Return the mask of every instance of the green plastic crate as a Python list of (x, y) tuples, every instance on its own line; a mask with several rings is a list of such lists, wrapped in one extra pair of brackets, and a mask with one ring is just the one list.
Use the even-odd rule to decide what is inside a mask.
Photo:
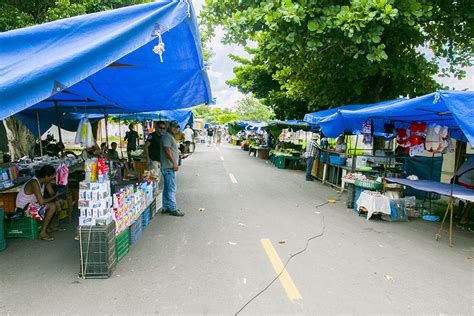
[(116, 249), (117, 261), (119, 261), (129, 252), (130, 244), (130, 232), (128, 227), (127, 229), (118, 235), (117, 235), (115, 240), (116, 244)]
[(276, 156), (275, 159), (275, 166), (280, 169), (285, 169), (285, 165), (286, 159), (284, 156)]
[(38, 221), (30, 217), (25, 217), (14, 220), (7, 220), (4, 222), (5, 228), (5, 238), (17, 238), (38, 239), (38, 232), (41, 225)]

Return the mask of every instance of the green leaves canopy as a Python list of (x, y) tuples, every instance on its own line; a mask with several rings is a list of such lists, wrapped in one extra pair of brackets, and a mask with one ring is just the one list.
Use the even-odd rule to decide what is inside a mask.
[[(302, 112), (338, 105), (353, 103), (367, 103), (396, 98), (402, 95), (416, 96), (431, 92), (440, 86), (432, 78), (437, 73), (452, 73), (459, 77), (465, 75), (462, 68), (471, 64), (474, 9), (470, 1), (400, 0), (268, 0), (264, 1), (242, 0), (207, 0), (200, 17), (208, 37), (219, 23), (225, 28), (224, 42), (246, 45), (250, 41), (258, 44), (258, 49), (247, 49), (252, 55), (252, 60), (244, 60), (231, 56), (242, 65), (233, 69), (236, 77), (228, 83), (245, 93), (251, 93), (268, 105), (272, 106), (277, 117), (282, 119), (300, 117)], [(429, 58), (423, 52), (432, 50), (433, 58)], [(441, 60), (446, 67), (439, 69), (438, 65)]]

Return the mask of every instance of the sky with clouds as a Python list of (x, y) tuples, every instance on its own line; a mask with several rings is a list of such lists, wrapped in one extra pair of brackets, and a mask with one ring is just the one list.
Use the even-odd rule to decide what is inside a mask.
[[(223, 28), (217, 28), (215, 37), (210, 44), (215, 55), (211, 62), (210, 68), (208, 72), (210, 78), (213, 96), (216, 98), (216, 106), (222, 108), (232, 108), (236, 105), (237, 101), (245, 96), (235, 88), (228, 87), (225, 82), (234, 78), (233, 69), (237, 64), (228, 57), (229, 53), (241, 56), (249, 56), (242, 47), (235, 45), (225, 45), (220, 42), (224, 34)], [(454, 78), (435, 78), (438, 82), (458, 90), (467, 89), (474, 91), (474, 66), (467, 70), (467, 76), (462, 80), (458, 80)], [(204, 4), (205, 0), (194, 0), (193, 3), (197, 16)]]

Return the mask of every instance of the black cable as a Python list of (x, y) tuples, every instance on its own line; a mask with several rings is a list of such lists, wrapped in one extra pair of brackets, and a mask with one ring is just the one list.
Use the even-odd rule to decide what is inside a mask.
[[(280, 272), (268, 285), (255, 295), (240, 308), (234, 315), (236, 316), (241, 312), (254, 300), (268, 289), (283, 273), (286, 269), (287, 266), (292, 259), (298, 255), (306, 251), (309, 245), (310, 241), (323, 236), (325, 232), (325, 227), (326, 229), (325, 223), (324, 216), (322, 216), (322, 230), (320, 234), (313, 236), (308, 239), (307, 239), (305, 247), (301, 250), (294, 254), (290, 255), (290, 256), (287, 260), (283, 268)], [(328, 201), (325, 202), (316, 206), (316, 208), (318, 208), (330, 203), (332, 203)]]

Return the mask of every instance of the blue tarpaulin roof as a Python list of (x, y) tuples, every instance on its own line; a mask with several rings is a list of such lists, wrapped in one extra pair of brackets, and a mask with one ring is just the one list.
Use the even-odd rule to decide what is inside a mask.
[[(2, 104), (0, 111), (0, 120), (26, 109), (49, 108), (57, 105), (63, 108), (71, 108), (71, 112), (80, 112), (73, 108), (81, 108), (90, 113), (103, 113), (105, 109), (109, 114), (185, 108), (209, 102), (212, 97), (203, 59), (197, 23), (191, 3), (186, 1), (161, 0), (156, 2), (74, 17), (21, 29), (0, 33), (0, 97)], [(153, 49), (158, 43), (158, 34), (162, 34), (165, 49), (162, 62)]]
[[(304, 121), (312, 125), (319, 126), (321, 121), (332, 115), (333, 115), (342, 110), (357, 110), (365, 108), (375, 104), (353, 104), (355, 105), (347, 105), (320, 111), (311, 113), (305, 114)], [(381, 102), (376, 104), (391, 104), (405, 99), (397, 99), (399, 100)]]
[(150, 120), (157, 120), (170, 121), (174, 120), (178, 121), (181, 131), (185, 128), (188, 123), (192, 126), (193, 122), (193, 113), (191, 109), (179, 109), (177, 110), (168, 110), (148, 112), (139, 113), (133, 114), (129, 114), (119, 115), (118, 117), (123, 120), (135, 120), (139, 121)]
[(397, 102), (377, 104), (354, 110), (347, 110), (343, 109), (321, 120), (320, 125), (324, 134), (329, 137), (336, 137), (344, 131), (349, 131), (360, 130), (364, 122), (370, 119), (374, 122), (375, 132), (383, 132), (383, 125), (386, 123), (393, 123), (397, 126), (406, 126), (413, 121), (421, 121), (430, 124), (437, 124), (449, 127), (451, 136), (456, 139), (467, 140), (474, 145), (474, 92), (467, 91), (439, 91), (430, 94), (407, 100), (396, 100)]
[[(81, 119), (87, 115), (92, 124), (93, 123), (103, 118), (105, 116), (102, 114), (93, 114), (71, 113), (67, 113), (59, 111), (58, 116), (58, 120), (60, 123), (62, 129), (69, 131), (77, 131), (78, 125)], [(40, 136), (38, 132), (38, 123), (36, 113), (36, 111), (24, 111), (15, 115), (36, 137)], [(56, 124), (56, 113), (55, 109), (44, 109), (40, 111), (40, 124), (41, 136), (52, 126)]]

